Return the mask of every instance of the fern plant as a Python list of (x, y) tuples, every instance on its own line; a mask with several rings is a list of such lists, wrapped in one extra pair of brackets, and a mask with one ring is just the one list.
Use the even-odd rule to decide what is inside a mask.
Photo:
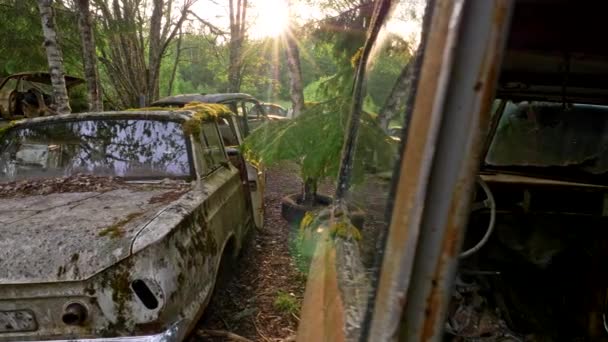
[[(243, 145), (244, 154), (251, 160), (257, 161), (267, 166), (271, 166), (279, 162), (288, 160), (297, 163), (300, 169), (301, 178), (304, 182), (302, 197), (303, 204), (311, 205), (315, 203), (319, 181), (329, 177), (333, 179), (337, 176), (345, 133), (349, 103), (343, 98), (337, 98), (326, 102), (308, 105), (304, 112), (293, 120), (271, 121), (264, 124), (250, 134)], [(395, 154), (395, 144), (377, 124), (371, 114), (363, 113), (356, 154), (356, 162), (354, 166), (354, 182), (362, 180), (367, 166), (372, 165), (385, 169), (390, 168)]]

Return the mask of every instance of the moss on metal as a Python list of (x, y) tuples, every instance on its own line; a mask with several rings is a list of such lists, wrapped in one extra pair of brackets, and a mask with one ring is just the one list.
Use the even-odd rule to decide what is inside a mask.
[(183, 109), (193, 112), (192, 118), (183, 123), (183, 127), (185, 134), (196, 136), (201, 133), (201, 126), (203, 122), (210, 121), (214, 122), (220, 118), (227, 117), (234, 115), (230, 109), (226, 106), (221, 104), (212, 104), (197, 102), (193, 102), (184, 106)]
[(362, 237), (360, 231), (347, 219), (342, 219), (330, 226), (330, 233), (333, 238), (337, 238), (338, 237), (347, 239), (348, 238), (352, 238), (357, 241), (360, 241)]
[(313, 233), (325, 229), (329, 229), (331, 238), (351, 238), (357, 241), (360, 241), (362, 237), (360, 231), (351, 222), (347, 215), (344, 215), (343, 211), (337, 210), (331, 213), (330, 209), (326, 209), (316, 212), (307, 212), (304, 216), (300, 224), (300, 229), (302, 234)]
[(126, 259), (124, 263), (119, 266), (114, 272), (106, 272), (101, 280), (101, 284), (102, 288), (110, 288), (112, 292), (112, 297), (115, 307), (116, 318), (115, 321), (108, 324), (107, 328), (101, 331), (100, 335), (104, 337), (110, 337), (128, 332), (129, 320), (130, 316), (128, 310), (129, 302), (134, 298), (130, 286), (131, 282), (130, 275), (132, 271), (133, 264), (131, 259)]
[(3, 137), (9, 129), (13, 127), (22, 120), (14, 120), (16, 121), (11, 121), (7, 124), (4, 126), (0, 126), (0, 139), (3, 138)]
[(116, 238), (121, 237), (123, 233), (122, 228), (131, 221), (136, 218), (142, 215), (142, 213), (131, 213), (125, 218), (115, 223), (99, 232), (99, 236), (104, 236), (108, 235), (111, 237)]
[(351, 61), (351, 66), (355, 69), (357, 68), (360, 61), (363, 55), (363, 47), (360, 47), (351, 58), (350, 63)]

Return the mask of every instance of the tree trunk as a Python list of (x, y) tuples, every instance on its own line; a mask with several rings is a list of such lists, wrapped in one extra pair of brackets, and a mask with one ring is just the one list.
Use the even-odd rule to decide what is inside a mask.
[(316, 201), (317, 187), (317, 179), (311, 178), (307, 178), (304, 183), (303, 188), (302, 205), (310, 206), (313, 207)]
[(247, 0), (229, 0), (230, 31), (229, 54), (228, 83), (228, 92), (239, 92), (242, 74), (242, 49), (245, 38), (246, 26)]
[(395, 117), (405, 104), (407, 97), (407, 93), (409, 86), (408, 80), (410, 75), (409, 68), (409, 62), (403, 69), (396, 81), (391, 91), (379, 113), (378, 118), (379, 124), (384, 131), (388, 133), (389, 122)]
[(53, 0), (38, 0), (38, 5), (41, 17), (44, 40), (44, 44), (46, 51), (49, 67), (50, 76), (53, 89), (54, 101), (57, 113), (70, 113), (71, 111), (65, 80), (65, 74), (63, 62), (62, 52), (57, 40), (57, 34), (55, 28), (55, 20), (52, 6)]
[[(304, 104), (303, 83), (302, 78), (298, 44), (295, 35), (295, 26), (293, 22), (290, 17), (290, 21), (289, 29), (285, 35), (286, 44), (287, 64), (290, 77), (290, 95), (292, 103), (293, 117), (297, 117), (304, 109)], [(291, 9), (290, 11), (290, 16), (291, 18)]]
[(84, 69), (84, 73), (87, 84), (88, 94), (88, 106), (90, 111), (102, 111), (103, 109), (102, 95), (98, 70), (97, 63), (96, 49), (94, 35), (92, 27), (91, 16), (89, 8), (89, 0), (76, 0), (75, 2), (78, 13), (78, 23), (80, 33), (83, 52)]
[(172, 96), (173, 86), (178, 66), (180, 60), (181, 52), (182, 35), (181, 30), (177, 39), (176, 48), (176, 54), (175, 59), (170, 78), (168, 86), (167, 96)]
[(139, 99), (145, 97), (145, 106), (159, 97), (161, 62), (169, 45), (178, 33), (196, 0), (182, 0), (179, 14), (175, 15), (171, 11), (174, 1), (170, 0), (156, 0), (150, 1), (151, 12), (150, 16), (146, 16), (148, 11), (146, 6), (140, 6), (142, 1), (120, 0), (90, 0), (101, 13), (99, 20), (105, 32), (104, 37), (104, 47), (101, 51), (101, 61), (118, 98), (122, 107), (132, 107), (139, 106)]
[(163, 0), (154, 0), (152, 14), (150, 21), (149, 40), (150, 38), (148, 63), (149, 62), (147, 74), (148, 74), (147, 83), (147, 104), (158, 98), (160, 64), (162, 56), (161, 49), (161, 33), (163, 14)]

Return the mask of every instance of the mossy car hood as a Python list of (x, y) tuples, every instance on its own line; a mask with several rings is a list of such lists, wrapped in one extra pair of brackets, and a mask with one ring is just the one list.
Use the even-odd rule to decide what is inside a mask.
[(109, 267), (130, 255), (131, 246), (139, 231), (147, 225), (161, 210), (186, 192), (187, 188), (155, 187), (134, 187), (102, 192), (83, 192), (57, 193), (0, 199), (0, 284), (21, 284), (84, 280)]

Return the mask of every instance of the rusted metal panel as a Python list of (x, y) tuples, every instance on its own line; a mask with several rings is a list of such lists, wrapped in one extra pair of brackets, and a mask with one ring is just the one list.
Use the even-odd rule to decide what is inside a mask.
[[(437, 115), (442, 113), (433, 110), (434, 96), (428, 95), (441, 93), (443, 75), (448, 72), (452, 56), (446, 48), (450, 29), (450, 22), (455, 4), (451, 1), (438, 1), (432, 11), (433, 17), (422, 64), (415, 102), (408, 131), (416, 133), (408, 135), (400, 167), (401, 173), (399, 177), (389, 231), (374, 307), (369, 341), (386, 341), (396, 336), (403, 306), (405, 302), (405, 292), (408, 287), (419, 233), (419, 225), (424, 205), (425, 188), (434, 151), (433, 144), (438, 132), (438, 120)], [(454, 41), (453, 33), (449, 38)]]
[(328, 342), (339, 341), (345, 341), (344, 321), (345, 317), (344, 307), (338, 281), (335, 245), (326, 226), (320, 235), (309, 273), (301, 316), (301, 323), (298, 328), (297, 341), (305, 342), (310, 341)]
[(443, 332), (443, 316), (448, 302), (462, 236), (468, 214), (470, 192), (478, 165), (479, 152), (482, 146), (481, 133), (486, 127), (506, 35), (512, 0), (477, 1), (436, 1), (410, 128), (416, 134), (410, 134), (404, 152), (394, 208), (371, 327), (370, 341), (404, 340), (409, 341), (440, 340)]

